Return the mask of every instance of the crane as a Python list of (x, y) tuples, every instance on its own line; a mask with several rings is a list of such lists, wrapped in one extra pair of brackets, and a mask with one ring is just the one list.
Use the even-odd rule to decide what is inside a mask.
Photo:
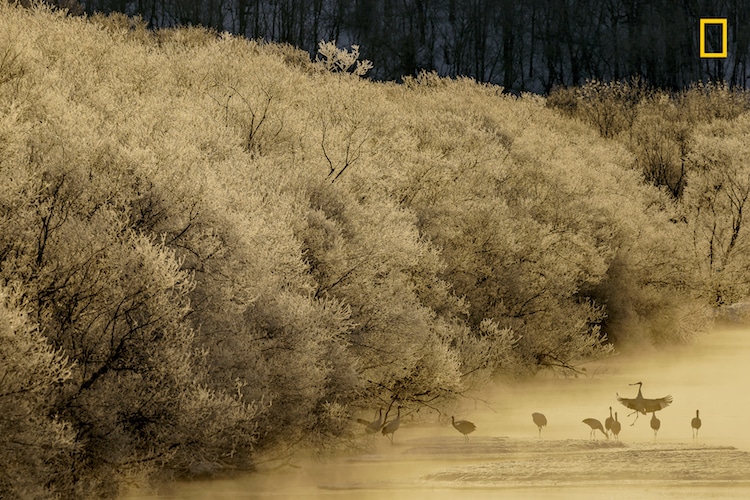
[(630, 385), (638, 385), (639, 387), (636, 398), (622, 398), (617, 394), (618, 401), (629, 409), (634, 410), (629, 416), (636, 412), (636, 418), (631, 425), (632, 426), (638, 418), (638, 413), (641, 413), (645, 415), (649, 412), (653, 412), (658, 411), (666, 407), (672, 403), (673, 399), (671, 395), (660, 398), (652, 399), (644, 398), (641, 391), (642, 386), (642, 382), (638, 382)]
[(619, 441), (619, 434), (621, 430), (621, 424), (618, 420), (617, 413), (616, 411), (614, 414), (614, 420), (611, 425), (611, 429), (612, 433), (615, 437), (615, 439)]
[(699, 430), (702, 424), (701, 420), (699, 416), (699, 410), (696, 410), (696, 415), (691, 421), (691, 426), (693, 430), (693, 438), (696, 438), (698, 434), (698, 430)]
[(547, 420), (545, 416), (541, 413), (535, 412), (532, 415), (533, 422), (536, 424), (539, 430), (539, 436), (541, 439), (541, 434), (542, 428), (546, 426), (547, 424)]
[(591, 427), (590, 437), (595, 440), (595, 431), (599, 430), (603, 433), (608, 440), (610, 438), (606, 433), (602, 424), (598, 419), (591, 418), (587, 418), (581, 421)]
[(393, 443), (393, 436), (395, 432), (400, 426), (400, 411), (401, 407), (399, 406), (397, 409), (397, 417), (394, 419), (384, 424), (381, 431), (383, 435), (387, 437), (390, 434), (389, 440), (390, 439), (392, 445)]
[(605, 430), (606, 430), (608, 434), (611, 430), (612, 422), (613, 424), (614, 420), (612, 416), (612, 408), (610, 405), (609, 410), (609, 417), (607, 417), (604, 423)]
[(452, 416), (451, 419), (453, 427), (457, 430), (464, 435), (465, 441), (468, 442), (468, 435), (476, 429), (476, 425), (470, 421), (464, 420), (455, 421), (454, 416)]
[(655, 411), (653, 411), (652, 414), (652, 418), (650, 422), (650, 426), (654, 431), (654, 439), (656, 439), (657, 433), (660, 428), (660, 424), (661, 424), (660, 420), (655, 416)]
[(377, 418), (371, 422), (365, 420), (357, 417), (357, 421), (362, 424), (366, 425), (366, 433), (371, 434), (377, 432), (381, 429), (382, 425), (382, 408), (380, 408), (378, 412)]

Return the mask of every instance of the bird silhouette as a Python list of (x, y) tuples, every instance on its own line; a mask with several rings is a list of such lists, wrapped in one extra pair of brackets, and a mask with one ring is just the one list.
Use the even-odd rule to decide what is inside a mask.
[(636, 412), (636, 418), (631, 425), (632, 426), (638, 418), (638, 413), (641, 413), (645, 415), (649, 412), (653, 412), (658, 411), (666, 407), (673, 402), (671, 394), (661, 398), (651, 399), (644, 398), (641, 391), (642, 386), (642, 382), (638, 382), (630, 385), (638, 385), (639, 387), (636, 398), (622, 398), (617, 394), (618, 401), (629, 409), (634, 410), (629, 416)]
[(360, 418), (357, 418), (357, 421), (362, 424), (366, 425), (366, 433), (371, 434), (377, 432), (381, 429), (382, 425), (382, 407), (378, 411), (378, 415), (376, 419), (370, 422)]
[(611, 429), (612, 433), (615, 437), (616, 440), (619, 440), (619, 434), (621, 430), (621, 423), (618, 421), (617, 416), (617, 412), (615, 412), (614, 415), (614, 420), (611, 424)]
[(660, 427), (661, 422), (660, 421), (655, 415), (655, 411), (652, 412), (652, 417), (650, 421), (650, 425), (651, 427), (654, 431), (654, 439), (656, 439), (657, 434)]
[(400, 405), (397, 409), (397, 417), (390, 421), (385, 423), (382, 427), (382, 434), (387, 437), (390, 433), (389, 439), (393, 445), (393, 436), (395, 432), (399, 428), (400, 424), (400, 409), (401, 409)]
[(470, 421), (464, 420), (455, 421), (453, 415), (451, 418), (453, 427), (461, 433), (463, 434), (466, 442), (469, 440), (468, 435), (476, 429), (476, 425)]
[(587, 418), (581, 421), (591, 427), (590, 437), (595, 440), (595, 431), (598, 429), (603, 433), (608, 440), (610, 438), (606, 433), (600, 421), (596, 419), (592, 418)]
[(611, 426), (614, 421), (613, 417), (612, 416), (612, 408), (610, 405), (609, 410), (609, 417), (607, 417), (604, 423), (605, 431), (606, 429), (608, 435), (611, 430)]
[(546, 426), (547, 424), (547, 420), (546, 418), (543, 414), (535, 412), (533, 413), (532, 414), (532, 418), (534, 423), (538, 428), (539, 432), (539, 436), (541, 439), (541, 434), (542, 428)]
[(700, 428), (702, 424), (701, 420), (699, 416), (699, 410), (696, 410), (696, 415), (691, 421), (691, 426), (693, 430), (693, 438), (696, 438), (698, 435), (698, 431)]

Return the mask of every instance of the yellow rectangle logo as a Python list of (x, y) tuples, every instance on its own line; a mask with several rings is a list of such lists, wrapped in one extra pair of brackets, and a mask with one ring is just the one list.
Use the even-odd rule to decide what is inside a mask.
[[(728, 31), (726, 18), (700, 18), (700, 58), (727, 58), (727, 49), (728, 45), (727, 36)], [(722, 33), (722, 47), (721, 52), (706, 52), (706, 38), (705, 33), (707, 25), (721, 25)]]

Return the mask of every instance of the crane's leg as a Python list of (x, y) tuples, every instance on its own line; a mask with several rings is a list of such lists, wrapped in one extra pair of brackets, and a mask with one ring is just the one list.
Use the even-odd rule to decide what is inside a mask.
[(634, 412), (627, 416), (633, 415), (631, 414), (635, 413), (636, 415), (636, 419), (629, 425), (634, 426), (635, 422), (637, 421), (639, 416), (639, 412), (637, 410)]

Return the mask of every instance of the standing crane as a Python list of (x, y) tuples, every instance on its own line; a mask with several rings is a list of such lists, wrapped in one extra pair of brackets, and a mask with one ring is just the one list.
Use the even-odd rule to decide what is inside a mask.
[(655, 411), (653, 411), (652, 414), (652, 418), (650, 422), (650, 426), (654, 431), (654, 439), (656, 439), (657, 434), (660, 427), (661, 422), (660, 421), (655, 415)]
[(652, 399), (644, 398), (641, 391), (642, 386), (642, 382), (638, 382), (630, 385), (638, 385), (639, 387), (636, 398), (622, 398), (617, 393), (617, 398), (619, 402), (628, 408), (634, 411), (627, 416), (629, 416), (636, 412), (636, 418), (631, 425), (632, 426), (638, 418), (638, 412), (645, 415), (649, 412), (653, 412), (658, 411), (666, 407), (672, 403), (673, 399), (671, 395), (660, 398)]
[(546, 416), (542, 414), (537, 412), (533, 412), (535, 413), (532, 413), (532, 418), (535, 425), (537, 425), (539, 432), (539, 436), (541, 439), (541, 434), (542, 428), (546, 426), (547, 425), (547, 421)]
[(699, 410), (696, 410), (696, 415), (691, 421), (691, 426), (693, 430), (693, 438), (696, 438), (698, 434), (698, 430), (699, 430), (702, 424), (701, 420), (699, 416)]
[(381, 429), (382, 425), (382, 408), (380, 408), (379, 411), (378, 418), (367, 425), (366, 429), (366, 433), (375, 433), (379, 431)]
[(603, 433), (608, 440), (610, 438), (606, 433), (602, 424), (598, 419), (591, 418), (587, 418), (581, 421), (591, 427), (590, 437), (595, 440), (595, 431), (599, 430)]
[(382, 434), (387, 437), (390, 434), (389, 440), (390, 439), (392, 445), (393, 443), (393, 436), (395, 432), (400, 426), (400, 411), (401, 407), (399, 406), (397, 409), (397, 417), (394, 419), (386, 423), (382, 427)]
[(357, 421), (362, 424), (366, 425), (366, 429), (365, 429), (368, 434), (372, 434), (377, 432), (381, 429), (382, 425), (382, 408), (379, 408), (378, 415), (376, 419), (370, 422), (360, 418), (357, 418)]
[(614, 420), (611, 425), (611, 429), (612, 433), (615, 437), (615, 439), (619, 441), (619, 434), (621, 430), (621, 424), (618, 420), (617, 413), (616, 411), (614, 414)]
[(465, 441), (466, 443), (469, 440), (468, 435), (476, 429), (476, 425), (470, 421), (464, 420), (455, 421), (454, 416), (452, 416), (451, 419), (453, 427), (457, 430), (464, 435)]
[(610, 405), (609, 410), (609, 417), (607, 417), (604, 423), (605, 430), (606, 430), (608, 434), (611, 430), (611, 426), (614, 421), (612, 414), (612, 408)]

